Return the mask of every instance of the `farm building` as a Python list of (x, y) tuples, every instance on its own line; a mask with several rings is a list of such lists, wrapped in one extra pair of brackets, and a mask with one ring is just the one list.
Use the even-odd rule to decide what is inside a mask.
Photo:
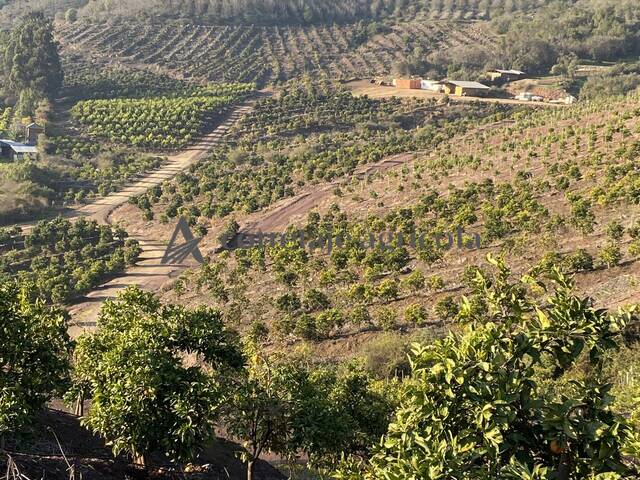
[(468, 81), (443, 81), (444, 93), (452, 95), (463, 96), (485, 96), (491, 88), (478, 82)]
[(33, 155), (37, 154), (37, 147), (33, 145), (29, 145), (13, 141), (12, 140), (0, 139), (0, 158), (4, 159), (15, 160), (23, 159), (25, 155)]
[(541, 102), (545, 100), (542, 96), (536, 95), (531, 92), (524, 92), (515, 96), (516, 101), (517, 100), (524, 101)]
[(487, 76), (494, 82), (500, 82), (505, 83), (525, 78), (526, 75), (525, 72), (518, 70), (507, 70), (495, 69), (487, 72)]
[(31, 123), (25, 127), (25, 143), (29, 145), (36, 145), (37, 141), (39, 135), (44, 133), (44, 128), (39, 125), (35, 123)]
[(419, 87), (423, 90), (427, 90), (435, 92), (441, 92), (443, 88), (442, 84), (443, 83), (438, 81), (432, 80), (428, 80), (422, 79), (421, 82), (421, 87)]
[(421, 89), (421, 79), (417, 78), (411, 78), (407, 79), (403, 78), (398, 78), (394, 80), (394, 84), (396, 88), (403, 89)]
[(571, 105), (575, 104), (578, 100), (577, 98), (571, 95), (566, 96), (562, 98), (556, 99), (551, 100), (550, 103)]

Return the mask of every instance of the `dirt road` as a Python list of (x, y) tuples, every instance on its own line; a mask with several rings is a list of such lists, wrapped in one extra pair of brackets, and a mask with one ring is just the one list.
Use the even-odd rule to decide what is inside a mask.
[[(248, 222), (240, 228), (240, 233), (247, 234), (269, 233), (282, 231), (291, 224), (299, 220), (324, 201), (333, 197), (333, 190), (346, 180), (342, 178), (319, 187), (315, 185), (295, 196), (279, 201), (256, 219)], [(376, 163), (360, 166), (353, 172), (352, 177), (363, 179), (368, 175), (384, 172), (392, 168), (403, 164), (412, 159), (415, 152), (394, 155), (383, 159)]]
[[(73, 338), (84, 331), (94, 329), (101, 302), (116, 296), (118, 292), (130, 285), (137, 285), (146, 290), (156, 291), (186, 268), (194, 265), (190, 263), (164, 265), (160, 263), (167, 243), (151, 237), (146, 231), (130, 232), (130, 237), (138, 240), (142, 248), (142, 253), (136, 265), (130, 268), (123, 274), (103, 284), (90, 293), (80, 302), (70, 307), (71, 319), (69, 333)], [(108, 224), (113, 211), (127, 203), (130, 198), (145, 192), (151, 187), (161, 184), (197, 162), (208, 152), (221, 142), (231, 125), (243, 115), (251, 111), (253, 107), (253, 101), (249, 100), (237, 106), (224, 117), (218, 127), (193, 146), (178, 154), (169, 157), (162, 167), (120, 191), (99, 199), (93, 203), (75, 209), (65, 216), (71, 219), (83, 217), (94, 219), (102, 224)]]
[(101, 223), (107, 223), (109, 214), (118, 207), (124, 204), (132, 197), (142, 194), (152, 187), (172, 178), (180, 172), (185, 170), (198, 161), (220, 142), (232, 124), (245, 114), (251, 111), (253, 107), (249, 101), (235, 107), (222, 119), (222, 123), (210, 133), (203, 137), (198, 143), (175, 155), (167, 157), (167, 161), (158, 169), (146, 175), (141, 179), (119, 191), (98, 199), (90, 204), (77, 208), (70, 214), (69, 218), (89, 217)]

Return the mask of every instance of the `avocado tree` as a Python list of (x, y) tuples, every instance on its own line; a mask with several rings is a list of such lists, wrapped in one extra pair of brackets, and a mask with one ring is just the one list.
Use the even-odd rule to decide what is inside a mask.
[(62, 390), (68, 377), (71, 345), (67, 333), (67, 314), (62, 309), (46, 306), (42, 300), (30, 301), (26, 286), (19, 286), (12, 282), (0, 283), (0, 441), (5, 435), (17, 432), (28, 423), (53, 395)]
[[(637, 478), (638, 471), (622, 456), (626, 446), (637, 445), (636, 437), (626, 420), (612, 411), (608, 380), (599, 375), (601, 363), (607, 350), (616, 347), (616, 339), (623, 326), (636, 313), (627, 311), (612, 315), (592, 307), (590, 299), (579, 298), (571, 294), (571, 281), (555, 269), (552, 278), (553, 291), (545, 302), (534, 302), (527, 288), (530, 278), (514, 283), (509, 280), (509, 272), (501, 261), (492, 260), (498, 269), (494, 278), (477, 271), (475, 290), (486, 300), (482, 308), (476, 308), (477, 303), (463, 298), (459, 315), (471, 327), (463, 334), (451, 334), (431, 345), (415, 345), (411, 356), (412, 376), (406, 383), (402, 402), (382, 442), (369, 462), (347, 461), (335, 476), (340, 479), (497, 479), (583, 479), (602, 474), (615, 475), (607, 478)], [(589, 364), (589, 381), (573, 381), (559, 394), (545, 386), (562, 376), (581, 359)]]
[(91, 398), (91, 407), (82, 421), (90, 430), (104, 438), (112, 447), (114, 454), (125, 452), (143, 464), (146, 455), (158, 451), (177, 461), (190, 460), (214, 433), (214, 425), (225, 397), (223, 374), (241, 367), (244, 359), (236, 345), (236, 335), (225, 328), (220, 312), (204, 307), (190, 310), (174, 305), (165, 306), (152, 294), (131, 286), (115, 299), (104, 303), (99, 314), (97, 332), (79, 337), (75, 353), (74, 384), (68, 398)]

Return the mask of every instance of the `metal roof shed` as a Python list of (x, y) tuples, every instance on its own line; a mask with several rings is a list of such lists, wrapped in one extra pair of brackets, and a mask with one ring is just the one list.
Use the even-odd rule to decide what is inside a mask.
[(491, 88), (478, 82), (472, 81), (457, 81), (451, 80), (453, 81), (447, 81), (443, 83), (445, 83), (452, 84), (458, 87), (466, 88), (483, 90), (484, 89), (488, 90)]
[(486, 95), (490, 90), (491, 88), (478, 82), (470, 81), (457, 81), (451, 80), (443, 82), (445, 94), (454, 94), (460, 96), (473, 96)]
[(28, 145), (10, 140), (4, 139), (0, 139), (0, 146), (3, 157), (7, 157), (13, 152), (14, 156), (19, 158), (25, 155), (30, 154), (37, 154), (38, 151), (36, 146), (32, 145)]

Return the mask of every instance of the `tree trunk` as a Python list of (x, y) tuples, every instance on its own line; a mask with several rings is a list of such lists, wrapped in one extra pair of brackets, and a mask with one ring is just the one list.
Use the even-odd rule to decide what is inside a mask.
[(143, 467), (147, 467), (147, 460), (145, 454), (138, 454), (137, 452), (133, 452), (132, 455), (132, 459), (134, 464), (137, 464)]
[(75, 407), (75, 415), (81, 418), (84, 414), (84, 401), (82, 396), (78, 396)]
[(566, 453), (563, 453), (560, 460), (560, 464), (558, 470), (558, 480), (569, 480), (570, 476), (570, 466), (568, 457)]
[(247, 463), (247, 480), (253, 480), (253, 470), (255, 461), (254, 459), (250, 459)]

